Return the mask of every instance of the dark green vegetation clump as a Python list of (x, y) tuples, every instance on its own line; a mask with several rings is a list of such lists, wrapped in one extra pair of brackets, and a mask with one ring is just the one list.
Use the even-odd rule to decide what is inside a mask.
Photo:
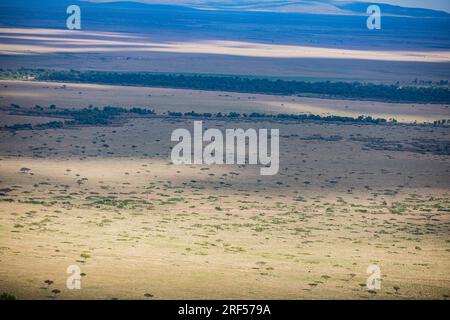
[(13, 295), (6, 293), (2, 293), (0, 296), (0, 300), (7, 301), (17, 300), (15, 299), (17, 298)]
[(128, 109), (119, 107), (113, 107), (107, 106), (102, 109), (96, 108), (86, 108), (79, 110), (65, 110), (56, 112), (55, 115), (62, 116), (66, 116), (74, 119), (70, 121), (66, 121), (66, 124), (71, 125), (105, 125), (109, 124), (117, 117), (124, 114), (148, 115), (156, 113), (152, 110), (137, 108)]
[(80, 110), (74, 109), (57, 110), (52, 104), (48, 110), (44, 110), (42, 107), (31, 110), (22, 110), (16, 114), (26, 115), (54, 117), (67, 119), (71, 120), (59, 121), (53, 121), (46, 123), (38, 124), (33, 127), (31, 123), (22, 124), (6, 125), (0, 128), (1, 129), (9, 131), (43, 129), (57, 129), (62, 128), (66, 125), (70, 126), (77, 125), (110, 125), (120, 116), (136, 117), (155, 114), (154, 110), (144, 109), (136, 107), (129, 109), (117, 107), (106, 106), (102, 109), (95, 107), (84, 108)]

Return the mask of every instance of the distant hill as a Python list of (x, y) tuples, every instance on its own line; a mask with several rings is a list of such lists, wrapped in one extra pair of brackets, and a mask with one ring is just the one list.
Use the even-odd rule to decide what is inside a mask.
[[(341, 14), (345, 15), (354, 14), (365, 14), (367, 7), (372, 3), (369, 1), (365, 3), (352, 1), (320, 0), (267, 0), (263, 1), (247, 0), (220, 0), (218, 1), (206, 0), (134, 0), (142, 3), (151, 4), (167, 4), (183, 6), (200, 9), (211, 10), (255, 11), (272, 12), (309, 13), (310, 14)], [(381, 8), (383, 13), (389, 15), (416, 17), (450, 17), (450, 14), (443, 11), (431, 10), (432, 9), (410, 8), (380, 3), (378, 4)], [(93, 2), (109, 2), (112, 0), (86, 0)]]
[[(416, 8), (409, 8), (398, 6), (391, 5), (387, 4), (377, 4), (380, 8), (382, 13), (386, 15), (390, 15), (410, 17), (433, 18), (431, 17), (442, 18), (450, 18), (450, 14), (446, 12), (428, 9)], [(367, 7), (373, 3), (354, 2), (342, 5), (337, 5), (340, 9), (351, 12), (355, 13), (366, 12)]]
[[(203, 1), (197, 1), (191, 6), (148, 4), (128, 1), (116, 2), (95, 2), (72, 0), (0, 0), (0, 27), (24, 27), (66, 29), (66, 8), (73, 3), (79, 5), (82, 10), (82, 29), (91, 31), (144, 33), (163, 40), (208, 39), (247, 41), (268, 43), (364, 49), (378, 47), (407, 50), (416, 48), (437, 50), (450, 49), (450, 15), (442, 12), (423, 9), (407, 9), (397, 6), (381, 5), (383, 12), (391, 14), (383, 19), (383, 29), (379, 32), (368, 32), (366, 25), (366, 15), (367, 3), (340, 3), (338, 8), (334, 1), (270, 1), (247, 3), (244, 8), (242, 2), (213, 2), (214, 6)], [(307, 7), (327, 14), (313, 14), (297, 12), (283, 12)]]

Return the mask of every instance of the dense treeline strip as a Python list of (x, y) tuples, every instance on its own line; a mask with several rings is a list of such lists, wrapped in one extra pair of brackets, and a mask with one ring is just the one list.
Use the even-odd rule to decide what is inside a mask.
[[(121, 116), (128, 118), (138, 117), (187, 118), (203, 120), (232, 120), (279, 121), (287, 121), (300, 122), (307, 121), (348, 123), (357, 124), (390, 124), (392, 125), (398, 122), (394, 119), (387, 120), (382, 118), (374, 118), (370, 116), (360, 116), (356, 117), (338, 116), (333, 115), (327, 116), (323, 116), (311, 114), (286, 114), (282, 113), (276, 114), (260, 113), (256, 112), (248, 113), (239, 113), (235, 112), (225, 113), (220, 112), (216, 113), (199, 113), (194, 111), (188, 112), (175, 112), (169, 111), (160, 115), (151, 109), (135, 107), (126, 109), (128, 108), (106, 106), (101, 108), (91, 106), (87, 108), (79, 109), (57, 109), (55, 105), (51, 105), (48, 109), (40, 106), (35, 106), (34, 109), (17, 111), (16, 114), (52, 117), (58, 117), (68, 119), (64, 121), (53, 121), (32, 126), (30, 123), (22, 124), (6, 125), (0, 128), (0, 130), (9, 131), (27, 130), (58, 129), (68, 126), (86, 125), (91, 126), (102, 125), (110, 125)], [(450, 123), (450, 119), (436, 121), (431, 125), (438, 126), (448, 126)], [(17, 110), (23, 108), (16, 104), (11, 104), (12, 108)]]
[[(324, 116), (309, 114), (270, 114), (254, 112), (250, 113), (239, 113), (235, 112), (225, 113), (199, 113), (194, 111), (182, 113), (168, 111), (167, 113), (157, 114), (154, 110), (150, 109), (136, 107), (127, 109), (128, 108), (106, 106), (101, 108), (91, 106), (87, 108), (79, 109), (57, 109), (55, 105), (51, 105), (48, 109), (36, 105), (34, 109), (23, 110), (19, 105), (13, 104), (10, 106), (15, 109), (15, 114), (64, 118), (64, 121), (53, 121), (32, 126), (30, 123), (22, 124), (6, 125), (0, 128), (0, 130), (11, 131), (41, 129), (59, 129), (68, 126), (87, 125), (92, 126), (101, 125), (110, 125), (121, 116), (123, 119), (139, 117), (180, 118), (187, 118), (203, 120), (232, 120), (279, 121), (292, 121), (296, 122), (311, 121), (336, 122), (359, 124), (395, 124), (398, 122), (394, 119), (387, 120), (382, 118), (374, 118), (370, 116), (349, 117), (343, 116)], [(432, 124), (438, 126), (446, 126), (450, 124), (450, 119), (446, 120), (436, 121)]]
[[(48, 110), (46, 110), (40, 106), (36, 106), (33, 110), (24, 111), (20, 114), (54, 117), (68, 118), (71, 120), (59, 121), (53, 121), (46, 123), (38, 124), (34, 126), (28, 123), (26, 124), (22, 124), (6, 125), (0, 128), (0, 129), (8, 131), (42, 129), (57, 129), (73, 125), (109, 125), (119, 116), (123, 115), (128, 116), (142, 116), (155, 115), (155, 111), (149, 109), (137, 108), (137, 107), (129, 109), (118, 107), (105, 106), (104, 108), (90, 107), (79, 110), (75, 109), (71, 110), (67, 109), (61, 110), (56, 110), (56, 108), (53, 104)], [(20, 109), (20, 106), (13, 104), (11, 106), (16, 109)]]
[(450, 91), (448, 87), (424, 87), (376, 84), (353, 82), (316, 82), (280, 80), (274, 80), (263, 78), (248, 78), (237, 76), (219, 76), (172, 74), (159, 74), (144, 72), (81, 71), (72, 70), (66, 71), (35, 69), (37, 70), (21, 69), (12, 71), (0, 69), (0, 78), (31, 79), (46, 81), (74, 82), (104, 84), (158, 87), (220, 91), (261, 94), (289, 95), (331, 97), (346, 99), (355, 99), (410, 103), (450, 103)]
[(152, 110), (138, 108), (124, 109), (126, 108), (114, 107), (107, 106), (102, 109), (96, 108), (85, 108), (81, 110), (66, 110), (54, 112), (53, 115), (73, 118), (73, 120), (66, 121), (65, 124), (70, 125), (105, 125), (109, 124), (117, 117), (123, 114), (150, 115), (154, 114), (156, 113)]
[[(383, 124), (389, 122), (385, 119), (381, 118), (374, 118), (370, 116), (360, 116), (356, 118), (352, 117), (338, 116), (330, 115), (332, 116), (323, 116), (311, 114), (270, 114), (253, 112), (249, 114), (245, 113), (241, 114), (235, 112), (231, 112), (227, 114), (223, 114), (220, 112), (214, 114), (212, 113), (198, 113), (193, 111), (184, 113), (168, 111), (168, 117), (187, 117), (205, 119), (247, 119), (270, 120), (276, 120), (305, 121), (314, 121), (337, 122)], [(396, 119), (391, 119), (389, 123), (397, 123)]]

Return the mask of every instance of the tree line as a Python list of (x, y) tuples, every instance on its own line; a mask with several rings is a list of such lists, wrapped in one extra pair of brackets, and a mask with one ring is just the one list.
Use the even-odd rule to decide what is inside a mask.
[[(226, 113), (219, 112), (215, 113), (206, 112), (204, 113), (192, 111), (188, 112), (175, 112), (169, 111), (166, 113), (158, 114), (152, 109), (136, 107), (128, 108), (107, 106), (100, 108), (91, 106), (81, 109), (57, 109), (55, 105), (51, 105), (48, 109), (40, 106), (36, 106), (32, 109), (24, 110), (18, 114), (65, 118), (67, 120), (61, 121), (54, 121), (33, 125), (29, 123), (22, 124), (4, 125), (0, 130), (11, 131), (41, 129), (58, 129), (66, 126), (83, 125), (109, 125), (120, 116), (131, 117), (154, 117), (185, 118), (221, 120), (263, 120), (268, 121), (273, 120), (301, 122), (306, 121), (329, 122), (351, 123), (358, 124), (395, 124), (398, 122), (394, 119), (375, 118), (371, 116), (365, 116), (361, 115), (357, 117), (330, 115), (324, 116), (312, 114), (290, 114), (282, 113), (274, 114), (257, 112), (247, 113), (230, 112)], [(450, 119), (445, 119), (432, 122), (434, 126), (448, 126), (450, 123)], [(18, 104), (10, 104), (13, 109), (22, 109)]]
[(346, 99), (354, 99), (408, 103), (438, 103), (443, 104), (450, 103), (450, 91), (448, 87), (436, 87), (402, 86), (398, 83), (393, 85), (355, 82), (340, 82), (322, 81), (316, 82), (262, 78), (252, 78), (237, 76), (194, 75), (184, 74), (161, 74), (146, 72), (129, 72), (58, 70), (32, 69), (4, 70), (0, 68), (0, 78), (19, 79), (31, 79), (45, 81), (54, 81), (122, 85), (176, 88), (215, 91), (222, 91), (259, 94), (290, 95), (328, 97)]

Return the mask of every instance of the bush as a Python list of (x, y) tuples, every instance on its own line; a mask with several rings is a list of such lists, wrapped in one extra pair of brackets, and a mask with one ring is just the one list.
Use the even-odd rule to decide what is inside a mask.
[(2, 293), (0, 296), (0, 300), (5, 300), (9, 301), (16, 300), (16, 297), (13, 295), (6, 293)]

